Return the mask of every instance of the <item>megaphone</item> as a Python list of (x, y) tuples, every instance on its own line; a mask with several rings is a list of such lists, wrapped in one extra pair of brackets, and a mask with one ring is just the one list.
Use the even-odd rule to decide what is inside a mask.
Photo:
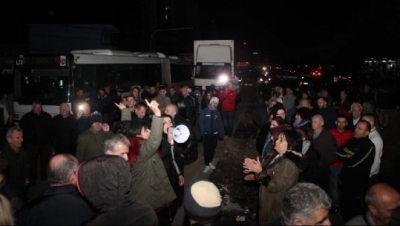
[(190, 131), (188, 127), (186, 125), (180, 124), (182, 125), (177, 125), (179, 126), (169, 128), (169, 132), (173, 135), (174, 141), (176, 141), (178, 143), (183, 143), (187, 141), (190, 135)]

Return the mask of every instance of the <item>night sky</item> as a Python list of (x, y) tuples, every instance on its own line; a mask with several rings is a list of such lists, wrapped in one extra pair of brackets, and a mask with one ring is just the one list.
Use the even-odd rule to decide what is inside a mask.
[[(368, 57), (398, 57), (400, 34), (400, 1), (364, 1), (360, 3), (353, 1), (325, 1), (318, 3), (311, 3), (311, 1), (266, 1), (238, 0), (234, 1), (222, 0), (191, 0), (199, 3), (200, 27), (203, 39), (234, 39), (237, 45), (244, 48), (249, 52), (258, 52), (260, 57), (269, 61), (296, 63), (303, 61), (311, 61), (329, 63), (351, 62)], [(102, 5), (95, 5), (83, 6), (76, 3), (64, 7), (60, 1), (55, 5), (37, 6), (34, 10), (30, 7), (21, 7), (8, 13), (16, 12), (14, 16), (5, 14), (1, 15), (2, 34), (1, 43), (8, 43), (27, 38), (27, 23), (112, 23), (120, 27), (123, 32), (127, 34), (135, 33), (135, 28), (140, 29), (137, 22), (140, 18), (140, 1), (133, 1), (126, 5), (121, 4), (113, 6), (109, 3)]]

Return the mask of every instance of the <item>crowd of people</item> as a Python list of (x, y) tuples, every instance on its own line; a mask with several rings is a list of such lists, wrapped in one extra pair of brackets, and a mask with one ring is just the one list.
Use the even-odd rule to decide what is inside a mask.
[[(267, 225), (271, 224), (281, 217), (285, 205), (284, 197), (288, 190), (299, 182), (315, 184), (328, 194), (329, 204), (321, 205), (321, 214), (326, 215), (326, 211), (341, 215), (343, 223), (363, 225), (388, 225), (392, 213), (400, 204), (400, 197), (397, 191), (387, 184), (382, 183), (379, 176), (381, 160), (383, 149), (383, 141), (380, 133), (388, 124), (388, 111), (395, 110), (395, 104), (391, 104), (393, 97), (382, 98), (381, 92), (373, 93), (368, 85), (364, 85), (362, 91), (354, 93), (350, 96), (347, 87), (337, 91), (338, 97), (329, 93), (327, 88), (321, 87), (317, 90), (301, 90), (297, 87), (274, 87), (270, 95), (264, 98), (262, 103), (253, 111), (253, 121), (258, 129), (256, 140), (256, 147), (259, 155), (256, 159), (246, 158), (243, 163), (245, 180), (255, 180), (260, 183), (259, 196), (258, 221), (260, 225)], [(323, 218), (318, 224), (325, 225), (330, 223), (328, 218)], [(327, 203), (326, 198), (321, 198), (321, 203)], [(377, 198), (383, 204), (378, 207)], [(390, 201), (386, 199), (390, 192)], [(283, 223), (288, 223), (287, 219), (283, 219)]]
[[(186, 86), (180, 88), (163, 86), (133, 87), (128, 95), (117, 97), (108, 86), (98, 90), (98, 95), (89, 101), (83, 97), (82, 89), (77, 89), (72, 108), (66, 103), (60, 104), (60, 114), (52, 117), (44, 111), (39, 101), (33, 102), (31, 111), (22, 117), (19, 126), (9, 126), (5, 135), (7, 141), (0, 154), (0, 209), (4, 210), (0, 220), (6, 224), (31, 225), (61, 224), (78, 225), (84, 224), (153, 225), (170, 225), (178, 209), (183, 205), (187, 218), (187, 225), (218, 224), (218, 217), (222, 208), (221, 194), (215, 184), (206, 180), (185, 181), (185, 166), (194, 162), (198, 157), (197, 146), (202, 142), (204, 150), (204, 174), (216, 169), (213, 159), (218, 142), (233, 135), (235, 114), (237, 110), (238, 94), (230, 82), (223, 90), (208, 90), (198, 97)], [(276, 87), (260, 106), (254, 110), (253, 121), (257, 127), (256, 148), (259, 154), (256, 159), (246, 158), (243, 162), (244, 181), (259, 181), (259, 205), (257, 217), (259, 225), (330, 225), (329, 213), (341, 212), (344, 223), (361, 225), (388, 224), (400, 207), (400, 195), (394, 188), (381, 182), (379, 177), (380, 161), (383, 149), (383, 142), (379, 133), (386, 125), (388, 108), (380, 108), (379, 99), (366, 87), (356, 98), (350, 99), (346, 89), (341, 90), (338, 100), (331, 96), (326, 88), (314, 92), (297, 90), (293, 87)], [(41, 196), (29, 201), (27, 192), (41, 181), (48, 181), (48, 186)], [(187, 127), (190, 133), (186, 141), (176, 142), (173, 133), (174, 128), (181, 125)]]
[[(41, 101), (32, 102), (32, 110), (21, 118), (19, 125), (9, 126), (5, 135), (7, 143), (1, 150), (1, 193), (10, 204), (12, 222), (21, 225), (46, 224), (67, 224), (76, 225), (85, 224), (170, 225), (178, 209), (184, 202), (184, 187), (189, 181), (185, 181), (184, 167), (198, 159), (197, 147), (199, 142), (203, 142), (204, 148), (205, 173), (215, 168), (212, 162), (218, 139), (232, 135), (235, 106), (237, 91), (232, 89), (232, 85), (208, 99), (195, 96), (189, 87), (146, 86), (142, 89), (137, 86), (133, 87), (128, 95), (118, 97), (108, 85), (98, 89), (97, 95), (90, 98), (84, 97), (83, 90), (78, 88), (71, 109), (69, 103), (60, 104), (60, 113), (53, 117), (43, 110)], [(195, 205), (197, 198), (186, 207), (194, 218), (187, 218), (188, 222), (194, 223), (202, 219), (211, 219), (215, 215), (203, 212), (201, 205)], [(190, 133), (186, 141), (174, 142), (173, 129), (180, 125), (187, 127)], [(46, 181), (49, 186), (39, 198), (28, 199), (28, 192), (42, 181)], [(214, 200), (212, 204), (216, 210), (220, 210), (221, 200)], [(223, 107), (219, 108), (220, 100)], [(189, 209), (197, 208), (196, 212)]]

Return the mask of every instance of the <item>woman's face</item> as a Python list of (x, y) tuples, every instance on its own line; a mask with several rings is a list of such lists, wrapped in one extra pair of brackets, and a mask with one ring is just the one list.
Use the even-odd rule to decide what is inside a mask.
[(135, 97), (138, 97), (139, 95), (139, 91), (137, 89), (133, 89), (132, 91), (132, 95)]
[(172, 121), (169, 117), (164, 117), (163, 120), (163, 132), (166, 134), (168, 134), (168, 129), (173, 126)]
[(300, 114), (296, 114), (295, 117), (296, 120), (299, 121), (303, 119), (301, 117)]
[(277, 139), (274, 147), (276, 151), (277, 151), (280, 156), (282, 156), (288, 149), (288, 144), (286, 140), (286, 138), (282, 132), (280, 135), (279, 133), (278, 139)]
[(274, 128), (278, 126), (278, 125), (277, 121), (273, 120), (271, 120), (270, 128)]

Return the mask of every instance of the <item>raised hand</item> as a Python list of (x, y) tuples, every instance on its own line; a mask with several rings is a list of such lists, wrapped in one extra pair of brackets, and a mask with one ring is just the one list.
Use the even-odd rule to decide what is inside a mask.
[(145, 101), (147, 105), (153, 112), (155, 116), (161, 116), (161, 110), (158, 108), (159, 104), (155, 101), (153, 100), (149, 103), (147, 99), (145, 99)]

